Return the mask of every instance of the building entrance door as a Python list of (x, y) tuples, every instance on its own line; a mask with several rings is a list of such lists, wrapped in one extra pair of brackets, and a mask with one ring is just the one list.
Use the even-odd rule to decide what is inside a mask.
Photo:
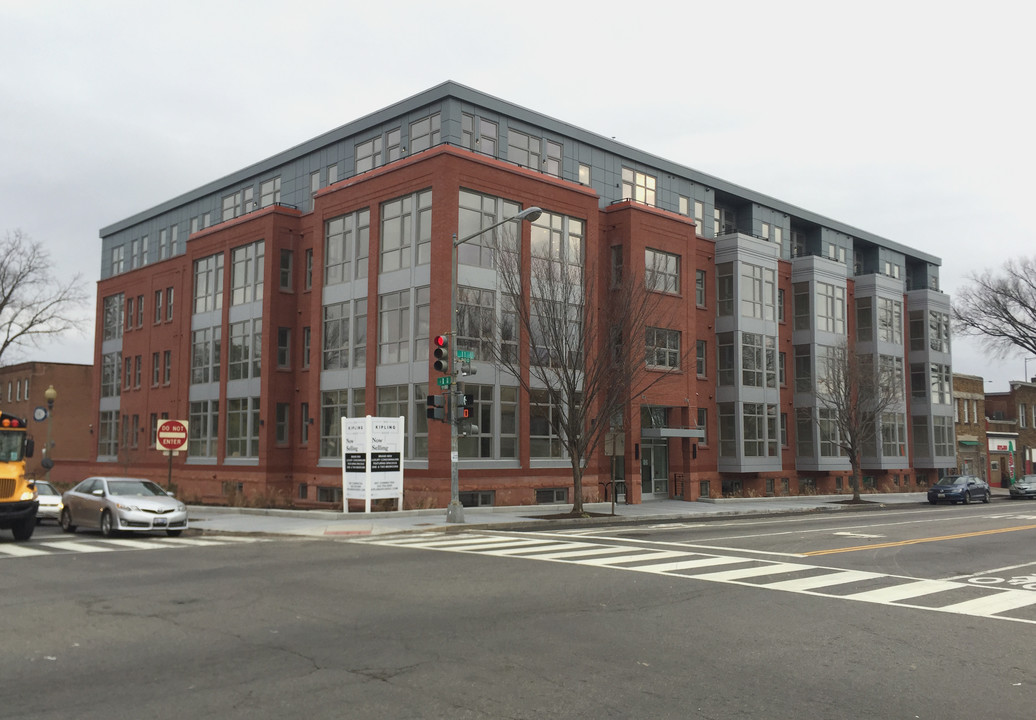
[(642, 500), (657, 499), (668, 499), (668, 446), (667, 442), (655, 443), (649, 442), (644, 443), (642, 450)]

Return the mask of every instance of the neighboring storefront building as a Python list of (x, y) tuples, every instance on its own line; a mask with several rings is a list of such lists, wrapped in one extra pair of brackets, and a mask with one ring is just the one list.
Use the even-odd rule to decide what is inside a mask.
[(984, 388), (985, 382), (982, 377), (960, 374), (953, 374), (953, 389), (957, 451), (957, 473), (975, 475), (988, 480), (989, 473), (988, 452), (986, 432), (986, 417)]

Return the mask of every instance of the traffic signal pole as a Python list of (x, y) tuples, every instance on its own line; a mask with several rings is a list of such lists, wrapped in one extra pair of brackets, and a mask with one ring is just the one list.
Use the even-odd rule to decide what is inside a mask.
[[(459, 444), (455, 402), (450, 402), (447, 411), (447, 418), (449, 422), (451, 435), (451, 454), (450, 501), (448, 506), (446, 519), (447, 523), (464, 523), (463, 507), (459, 499)], [(458, 248), (457, 234), (452, 235), (451, 280), (450, 336), (451, 344), (455, 345), (457, 340), (458, 270)], [(454, 384), (458, 380), (457, 364), (451, 356), (448, 367)], [(450, 394), (456, 393), (457, 388), (451, 383)], [(456, 346), (449, 351), (453, 355), (456, 351)]]

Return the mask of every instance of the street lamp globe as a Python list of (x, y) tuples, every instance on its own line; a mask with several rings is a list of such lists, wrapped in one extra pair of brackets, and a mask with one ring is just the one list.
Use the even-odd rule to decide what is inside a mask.
[(57, 392), (53, 385), (50, 385), (44, 393), (44, 396), (48, 406), (51, 410), (57, 397)]

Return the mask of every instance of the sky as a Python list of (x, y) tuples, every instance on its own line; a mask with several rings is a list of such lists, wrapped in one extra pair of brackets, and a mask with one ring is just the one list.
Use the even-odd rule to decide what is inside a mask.
[[(99, 229), (447, 80), (459, 83), (941, 258), (941, 289), (951, 295), (977, 272), (997, 269), (1010, 258), (1036, 254), (1031, 208), (1036, 187), (1036, 142), (1031, 128), (1036, 111), (1030, 27), (1036, 11), (1015, 0), (870, 2), (711, 0), (487, 3), (320, 0), (225, 2), (221, 0), (0, 0), (0, 232), (22, 231), (48, 248), (57, 281), (80, 277), (94, 299), (100, 267)], [(1005, 358), (991, 357), (975, 339), (954, 337), (954, 372), (984, 376), (989, 392), (1007, 391), (1009, 381), (1036, 374), (1036, 360), (1019, 351)], [(3, 359), (92, 363), (94, 300), (81, 309), (83, 331)]]

